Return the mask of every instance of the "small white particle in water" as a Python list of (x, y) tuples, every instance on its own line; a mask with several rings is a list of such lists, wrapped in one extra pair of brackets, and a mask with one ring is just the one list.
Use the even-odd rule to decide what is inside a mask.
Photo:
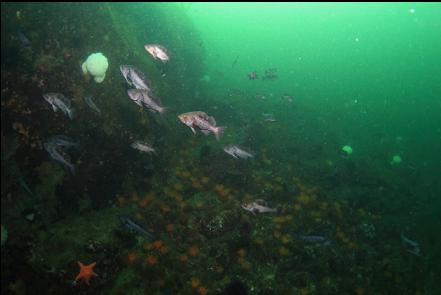
[(409, 9), (409, 13), (414, 14), (415, 13), (415, 9), (414, 8), (410, 8), (412, 9)]
[(355, 42), (359, 42), (359, 38), (357, 36), (355, 39)]

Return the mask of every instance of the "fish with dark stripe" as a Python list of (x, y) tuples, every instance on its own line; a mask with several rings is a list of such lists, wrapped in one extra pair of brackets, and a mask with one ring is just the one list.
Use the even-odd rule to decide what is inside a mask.
[(127, 215), (122, 215), (119, 217), (122, 224), (133, 233), (139, 235), (143, 237), (148, 241), (150, 242), (154, 241), (154, 239), (153, 235), (142, 226)]

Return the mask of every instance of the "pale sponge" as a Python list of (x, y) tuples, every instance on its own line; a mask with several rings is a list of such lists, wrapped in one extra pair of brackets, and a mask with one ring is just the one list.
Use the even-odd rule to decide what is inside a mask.
[(87, 59), (82, 65), (82, 69), (84, 74), (88, 73), (94, 77), (95, 82), (100, 83), (104, 80), (106, 72), (108, 68), (108, 61), (106, 57), (100, 52), (98, 53), (94, 53), (89, 55)]

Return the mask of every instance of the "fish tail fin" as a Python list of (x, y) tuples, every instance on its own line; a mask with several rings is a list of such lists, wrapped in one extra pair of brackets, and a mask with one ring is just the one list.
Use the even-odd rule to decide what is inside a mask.
[(216, 127), (214, 131), (214, 133), (216, 137), (217, 140), (219, 141), (220, 138), (224, 133), (226, 127)]
[(71, 120), (74, 118), (75, 114), (75, 113), (74, 109), (69, 109), (68, 111), (68, 115)]
[(62, 163), (62, 165), (65, 171), (68, 172), (66, 171), (70, 172), (71, 175), (75, 175), (76, 173), (76, 169), (74, 165), (75, 164), (67, 163)]
[(74, 165), (70, 165), (69, 168), (70, 171), (72, 175), (75, 175), (76, 171), (76, 169)]
[(168, 112), (168, 108), (164, 107), (160, 107), (158, 110), (158, 111), (162, 118), (164, 115), (164, 114)]

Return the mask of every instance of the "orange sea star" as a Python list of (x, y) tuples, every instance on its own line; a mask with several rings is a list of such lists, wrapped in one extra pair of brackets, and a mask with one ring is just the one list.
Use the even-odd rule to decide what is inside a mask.
[(88, 285), (89, 283), (89, 281), (92, 276), (99, 276), (93, 270), (96, 264), (96, 262), (91, 263), (93, 264), (88, 265), (84, 265), (80, 262), (78, 260), (78, 264), (80, 267), (80, 271), (76, 278), (75, 277), (75, 281), (77, 281), (81, 279), (85, 280)]

